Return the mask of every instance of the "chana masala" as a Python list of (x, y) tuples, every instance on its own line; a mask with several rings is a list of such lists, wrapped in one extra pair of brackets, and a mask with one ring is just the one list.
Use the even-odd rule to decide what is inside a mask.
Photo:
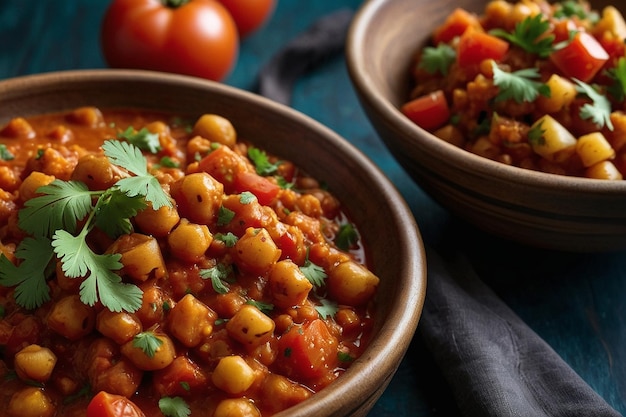
[(418, 125), (444, 140), (468, 151), (505, 164), (554, 174), (621, 181), (626, 175), (626, 24), (620, 10), (610, 5), (600, 12), (593, 10), (588, 2), (570, 0), (553, 3), (542, 0), (527, 0), (513, 3), (502, 0), (491, 0), (480, 15), (457, 7), (433, 32), (429, 43), (416, 54), (411, 72), (414, 83), (409, 99), (401, 108), (402, 112)]
[(380, 279), (366, 267), (365, 253), (357, 230), (330, 191), (291, 162), (277, 158), (239, 137), (229, 119), (208, 113), (194, 120), (130, 109), (110, 110), (83, 106), (71, 111), (10, 120), (0, 131), (0, 405), (8, 416), (30, 417), (75, 416), (99, 417), (158, 416), (270, 416), (304, 400), (336, 380), (365, 349), (372, 327), (373, 299)]

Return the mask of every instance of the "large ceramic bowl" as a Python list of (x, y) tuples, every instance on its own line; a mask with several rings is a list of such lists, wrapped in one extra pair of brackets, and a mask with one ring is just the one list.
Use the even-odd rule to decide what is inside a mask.
[(220, 84), (189, 77), (139, 71), (109, 70), (88, 70), (44, 74), (0, 81), (0, 125), (4, 125), (10, 118), (72, 109), (79, 106), (128, 107), (159, 110), (198, 116), (207, 112), (221, 114), (232, 121), (240, 136), (251, 139), (258, 146), (296, 163), (318, 179), (326, 182), (333, 193), (337, 195), (359, 228), (370, 255), (373, 270), (382, 280), (376, 297), (377, 311), (374, 335), (369, 347), (337, 381), (302, 403), (276, 415), (294, 417), (364, 416), (380, 396), (393, 376), (407, 348), (418, 323), (425, 294), (425, 257), (420, 234), (408, 207), (384, 175), (360, 152), (338, 135), (315, 121), (289, 108), (255, 95)]
[[(411, 84), (409, 68), (415, 52), (426, 44), (434, 28), (442, 23), (455, 7), (459, 7), (481, 14), (485, 8), (486, 0), (370, 0), (363, 4), (352, 22), (346, 47), (349, 74), (366, 113), (382, 139), (399, 162), (421, 187), (443, 206), (467, 221), (493, 234), (536, 247), (572, 251), (606, 251), (626, 248), (626, 181), (594, 180), (546, 174), (509, 166), (475, 155), (445, 142), (417, 126), (399, 111), (399, 107), (408, 100)], [(592, 7), (601, 8), (603, 3), (592, 1)]]

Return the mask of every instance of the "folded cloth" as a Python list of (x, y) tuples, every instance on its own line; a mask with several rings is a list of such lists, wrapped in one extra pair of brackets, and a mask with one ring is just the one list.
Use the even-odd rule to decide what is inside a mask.
[(579, 416), (592, 417), (621, 416), (612, 408), (541, 338), (531, 329), (477, 276), (467, 259), (461, 254), (445, 260), (431, 249), (427, 249), (428, 271), (427, 294), (418, 332), (433, 355), (452, 390), (459, 408), (466, 417), (504, 416), (563, 417)]
[[(619, 415), (572, 370), (553, 349), (525, 324), (477, 277), (469, 263), (462, 257), (446, 261), (429, 248), (428, 254), (428, 280), (426, 300), (418, 331), (452, 390), (460, 410), (467, 417), (512, 416), (549, 417), (606, 417)], [(289, 104), (293, 85), (297, 78), (342, 51), (352, 14), (350, 10), (340, 10), (321, 19), (278, 51), (268, 64), (261, 69), (258, 80), (259, 94), (284, 104)]]
[(296, 79), (317, 67), (333, 57), (343, 52), (347, 31), (354, 13), (351, 9), (339, 9), (313, 23), (308, 29), (282, 47), (259, 72), (258, 81), (258, 93), (283, 104), (290, 104), (292, 88)]

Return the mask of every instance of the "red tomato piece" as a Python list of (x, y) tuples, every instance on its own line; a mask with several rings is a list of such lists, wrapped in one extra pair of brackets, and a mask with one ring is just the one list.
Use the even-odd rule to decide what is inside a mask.
[(283, 364), (288, 375), (308, 379), (313, 379), (322, 377), (325, 373), (333, 371), (337, 364), (337, 348), (338, 344), (337, 340), (329, 331), (323, 320), (317, 319), (305, 325), (293, 325), (279, 340), (279, 354), (282, 356)]
[(276, 196), (280, 188), (277, 184), (271, 181), (267, 178), (261, 176), (253, 172), (246, 171), (238, 173), (235, 179), (234, 186), (235, 192), (240, 193), (245, 191), (249, 191), (256, 196), (260, 204), (265, 205), (269, 205)]
[(240, 37), (246, 37), (263, 26), (270, 18), (275, 8), (275, 0), (217, 0), (227, 8), (236, 23)]
[(130, 400), (124, 396), (111, 394), (101, 390), (99, 393), (95, 395), (88, 405), (86, 415), (88, 417), (145, 417), (145, 414)]
[(463, 33), (460, 39), (457, 54), (457, 62), (461, 68), (474, 67), (478, 65), (485, 59), (491, 59), (498, 61), (503, 59), (509, 48), (508, 42), (497, 37), (473, 28), (470, 28)]
[(179, 6), (170, 6), (168, 1), (150, 0), (113, 0), (106, 13), (102, 25), (101, 37), (103, 54), (110, 67), (148, 69), (190, 75), (220, 81), (228, 75), (236, 63), (239, 50), (239, 38), (235, 22), (225, 7), (213, 0), (191, 0)]
[(550, 55), (550, 59), (559, 70), (565, 75), (579, 80), (585, 82), (589, 82), (609, 59), (609, 55), (599, 42), (590, 34), (586, 32), (579, 31), (568, 45), (562, 48), (557, 50)]
[(434, 92), (417, 98), (405, 104), (401, 107), (401, 111), (411, 120), (419, 126), (427, 130), (433, 130), (442, 126), (450, 119), (450, 110), (445, 96), (442, 90), (438, 90)]
[(442, 43), (448, 43), (456, 37), (460, 36), (470, 27), (478, 28), (481, 26), (477, 16), (461, 8), (456, 8), (447, 18), (442, 25), (437, 28), (433, 33), (433, 40), (435, 44)]
[(198, 167), (200, 171), (206, 172), (224, 185), (226, 191), (230, 193), (236, 177), (239, 172), (247, 170), (247, 168), (241, 156), (240, 156), (227, 146), (221, 146), (211, 152), (200, 161)]

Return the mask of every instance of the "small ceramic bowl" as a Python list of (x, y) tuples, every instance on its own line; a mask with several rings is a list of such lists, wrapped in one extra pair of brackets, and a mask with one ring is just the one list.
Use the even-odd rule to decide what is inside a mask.
[[(417, 126), (400, 112), (399, 107), (408, 100), (412, 86), (409, 69), (415, 53), (426, 44), (433, 30), (457, 7), (481, 14), (487, 2), (483, 0), (371, 0), (363, 4), (354, 19), (347, 39), (346, 52), (349, 74), (366, 114), (384, 142), (398, 161), (420, 186), (442, 205), (463, 219), (492, 234), (535, 247), (580, 252), (610, 251), (626, 248), (626, 181), (593, 180), (542, 173), (509, 166), (476, 155), (445, 142)], [(606, 3), (592, 2), (592, 6), (599, 9)]]
[(0, 125), (4, 125), (10, 118), (72, 109), (81, 106), (152, 109), (196, 117), (204, 113), (218, 113), (231, 120), (240, 137), (248, 138), (261, 148), (292, 161), (318, 179), (327, 183), (331, 192), (338, 196), (360, 231), (371, 258), (371, 267), (381, 280), (376, 299), (376, 325), (370, 346), (337, 381), (302, 403), (275, 415), (295, 417), (365, 416), (389, 383), (410, 343), (419, 319), (425, 295), (426, 271), (424, 250), (420, 234), (409, 208), (384, 175), (363, 154), (334, 132), (308, 117), (289, 108), (253, 94), (220, 84), (195, 78), (144, 71), (110, 70), (87, 70), (43, 74), (0, 81)]

